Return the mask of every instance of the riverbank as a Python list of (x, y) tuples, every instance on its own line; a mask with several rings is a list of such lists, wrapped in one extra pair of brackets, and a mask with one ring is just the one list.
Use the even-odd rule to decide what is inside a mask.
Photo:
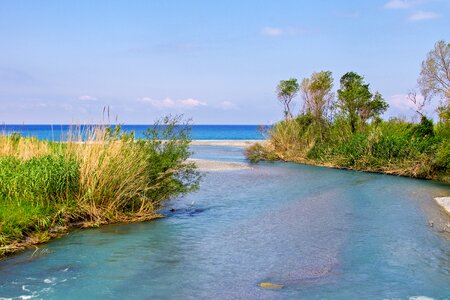
[(268, 132), (268, 139), (265, 143), (252, 145), (247, 148), (246, 153), (248, 159), (255, 162), (262, 160), (280, 160), (341, 169), (379, 173), (440, 181), (450, 183), (450, 129), (447, 123), (440, 123), (435, 126), (427, 119), (423, 119), (419, 125), (396, 119), (368, 124), (353, 133), (345, 124), (331, 123), (320, 128), (311, 121), (307, 115), (303, 115), (295, 119), (282, 121), (274, 125)]
[[(164, 129), (155, 131), (149, 130), (146, 140), (134, 139), (134, 135), (121, 132), (120, 128), (112, 130), (108, 127), (101, 126), (93, 128), (90, 132), (78, 133), (84, 137), (63, 143), (44, 141), (33, 138), (24, 138), (19, 135), (0, 135), (0, 257), (27, 247), (47, 241), (77, 227), (96, 227), (104, 224), (137, 222), (158, 218), (157, 211), (166, 200), (195, 190), (199, 187), (200, 174), (196, 169), (195, 163), (187, 161), (190, 155), (189, 148), (188, 127), (179, 125), (177, 120), (166, 119)], [(177, 131), (172, 130), (177, 125)]]
[[(437, 181), (444, 183), (450, 183), (450, 175), (445, 173), (424, 175), (413, 171), (411, 169), (403, 168), (400, 166), (370, 167), (371, 166), (361, 167), (350, 166), (341, 164), (333, 160), (327, 161), (319, 161), (301, 157), (285, 157), (281, 155), (277, 155), (269, 150), (256, 150), (259, 152), (264, 151), (262, 158), (253, 163), (261, 161), (281, 161), (314, 166), (335, 169), (378, 174), (382, 174), (396, 176)], [(248, 147), (247, 151), (253, 152), (254, 150)], [(261, 147), (256, 144), (255, 143), (256, 147)], [(268, 147), (266, 145), (260, 148)], [(270, 155), (270, 159), (266, 157)]]

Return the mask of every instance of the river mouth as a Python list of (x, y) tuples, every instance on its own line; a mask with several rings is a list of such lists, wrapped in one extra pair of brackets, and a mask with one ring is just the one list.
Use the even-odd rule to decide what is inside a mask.
[[(163, 299), (295, 299), (299, 298), (314, 299), (407, 299), (420, 296), (438, 299), (450, 297), (450, 238), (448, 234), (428, 225), (431, 219), (436, 225), (448, 221), (433, 199), (450, 193), (449, 185), (429, 181), (284, 163), (262, 163), (247, 169), (207, 172), (199, 192), (171, 201), (162, 212), (167, 218), (139, 224), (111, 225), (89, 230), (79, 230), (43, 246), (36, 252), (28, 251), (0, 262), (0, 298), (31, 297), (49, 299), (85, 298), (144, 299), (152, 298)], [(193, 147), (195, 159), (210, 159), (243, 163), (242, 149), (226, 147), (203, 147)], [(265, 282), (282, 285), (282, 289), (262, 289), (260, 284)]]

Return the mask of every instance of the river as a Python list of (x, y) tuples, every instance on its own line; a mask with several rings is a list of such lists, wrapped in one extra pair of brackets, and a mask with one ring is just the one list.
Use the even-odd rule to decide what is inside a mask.
[[(106, 226), (94, 229), (78, 230), (33, 250), (26, 251), (0, 262), (0, 299), (265, 299), (450, 299), (450, 235), (441, 229), (450, 221), (432, 198), (450, 194), (450, 186), (430, 181), (285, 163), (261, 163), (248, 170), (213, 172), (207, 173), (198, 192), (170, 201), (162, 211), (166, 218), (144, 223)], [(229, 161), (244, 161), (241, 149), (226, 147), (200, 147), (194, 147), (195, 158), (210, 158)], [(263, 281), (283, 285), (282, 289), (264, 289), (259, 286)]]

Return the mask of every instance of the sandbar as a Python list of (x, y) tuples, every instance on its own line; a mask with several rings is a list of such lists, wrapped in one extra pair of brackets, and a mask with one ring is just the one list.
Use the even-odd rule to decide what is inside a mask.
[(234, 147), (245, 148), (259, 142), (260, 143), (266, 141), (264, 140), (192, 140), (190, 145), (199, 146), (227, 146)]
[(449, 215), (450, 213), (450, 197), (436, 197), (435, 200)]
[(191, 158), (187, 161), (194, 162), (195, 162), (197, 166), (200, 171), (223, 171), (244, 170), (248, 170), (253, 168), (249, 165), (249, 164), (237, 162), (230, 162), (213, 160), (197, 159), (193, 159)]

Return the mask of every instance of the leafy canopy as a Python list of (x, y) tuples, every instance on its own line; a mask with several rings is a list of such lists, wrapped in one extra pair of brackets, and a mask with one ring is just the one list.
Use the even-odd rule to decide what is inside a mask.
[(299, 90), (300, 86), (296, 79), (295, 78), (291, 78), (287, 80), (281, 80), (277, 87), (277, 96), (280, 102), (283, 104), (284, 108), (284, 114), (286, 119), (291, 118), (293, 117), (292, 112), (292, 101), (296, 96)]
[(347, 117), (350, 123), (352, 132), (355, 132), (358, 124), (359, 123), (364, 125), (370, 118), (377, 117), (386, 111), (388, 107), (386, 101), (382, 98), (381, 94), (377, 92), (374, 94), (370, 93), (369, 84), (365, 83), (363, 77), (354, 72), (345, 73), (340, 80), (340, 88), (337, 92), (338, 96), (337, 106), (343, 115)]

